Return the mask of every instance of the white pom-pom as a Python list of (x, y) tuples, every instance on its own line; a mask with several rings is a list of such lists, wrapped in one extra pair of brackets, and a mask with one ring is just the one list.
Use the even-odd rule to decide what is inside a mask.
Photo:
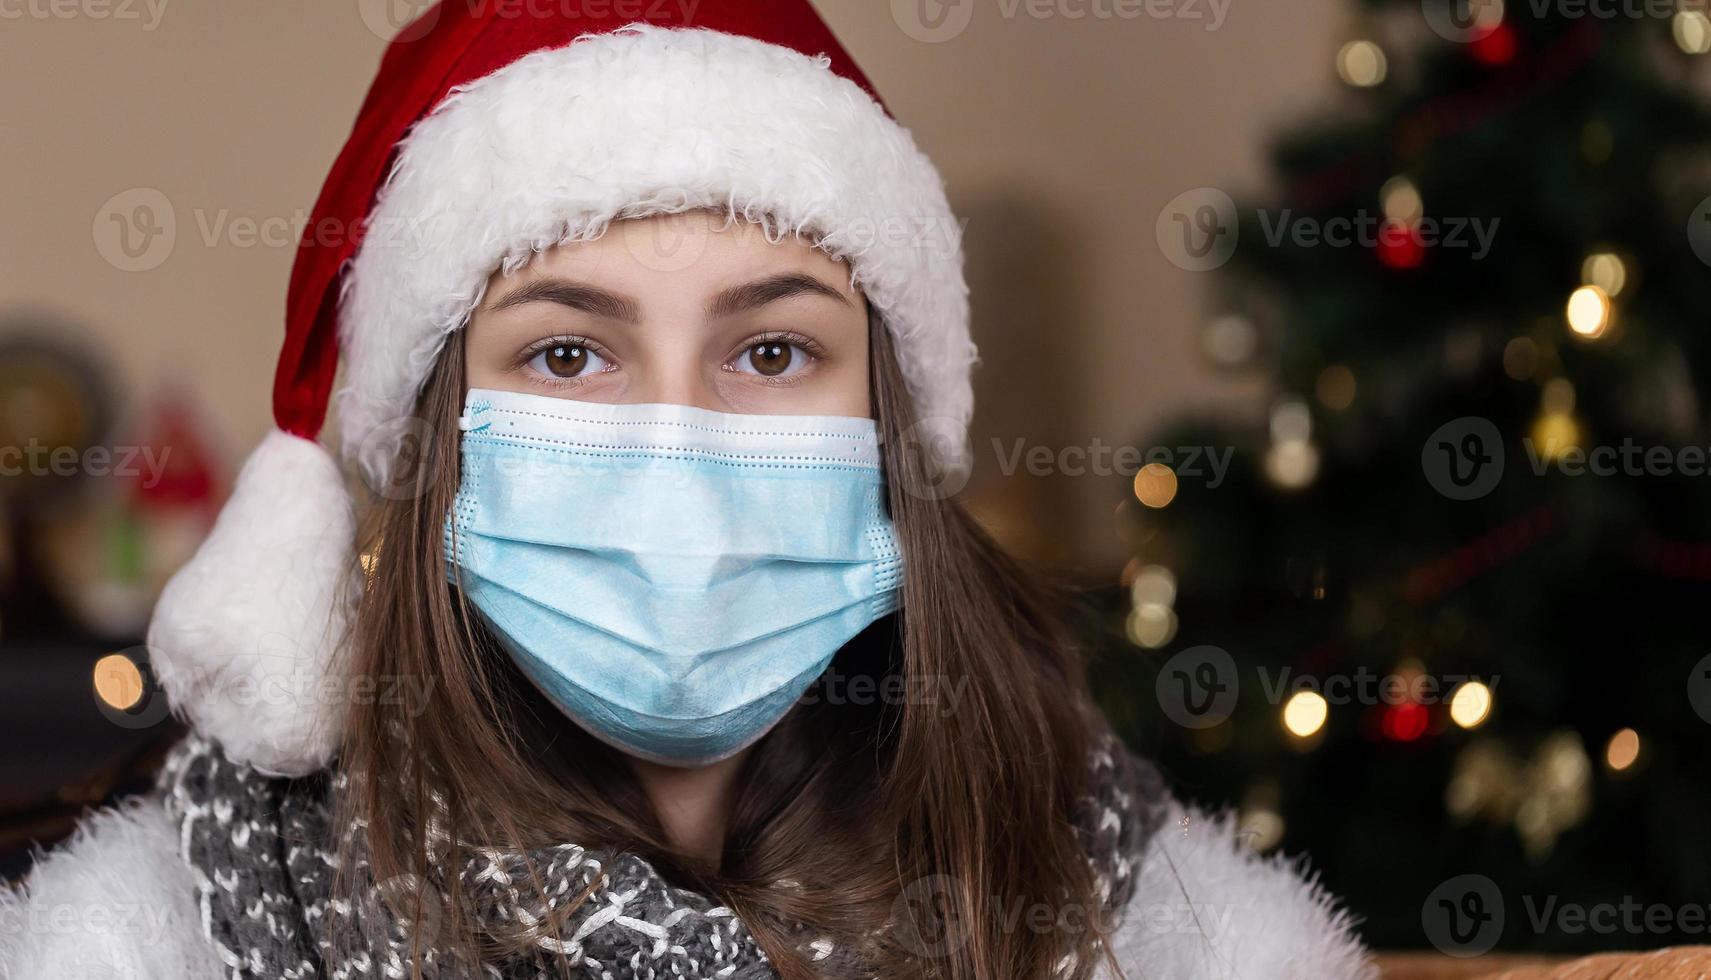
[(147, 638), (153, 670), (177, 713), (204, 734), (220, 742), (229, 755), (272, 774), (300, 776), (324, 766), (337, 751), (342, 733), (349, 686), (341, 647), (361, 577), (354, 558), (354, 518), (352, 504), (337, 465), (319, 443), (275, 430), (253, 451), (211, 533), (191, 561), (170, 580), (156, 608)]

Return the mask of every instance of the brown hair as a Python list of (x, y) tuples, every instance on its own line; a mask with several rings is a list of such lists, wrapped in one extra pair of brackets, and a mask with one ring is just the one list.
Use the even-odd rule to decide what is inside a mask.
[[(377, 503), (365, 541), (374, 560), (350, 645), (355, 676), (432, 678), (428, 705), (371, 704), (354, 708), (339, 768), (347, 774), (340, 812), (367, 822), (372, 880), (426, 880), (436, 862), (461, 861), (459, 853), (433, 853), (424, 834), (431, 799), (444, 800), (450, 840), (521, 849), (565, 842), (638, 854), (672, 883), (705, 893), (737, 912), (785, 980), (823, 976), (785, 941), (791, 922), (863, 952), (867, 972), (888, 978), (1046, 978), (1066, 952), (1075, 954), (1075, 978), (1091, 977), (1104, 916), (1073, 820), (1084, 786), (1092, 716), (1081, 659), (1062, 626), (1066, 590), (1006, 554), (956, 502), (936, 494), (889, 333), (872, 315), (871, 379), (888, 483), (888, 505), (906, 558), (901, 612), (882, 618), (839, 651), (828, 674), (874, 678), (875, 689), (911, 692), (904, 700), (819, 697), (824, 676), (743, 762), (720, 867), (707, 868), (673, 849), (645, 793), (620, 754), (571, 724), (526, 681), (447, 580), (441, 534), (458, 486), (458, 429), (465, 386), (461, 338), (446, 343), (416, 408), (424, 438), (405, 478), (414, 490)], [(473, 952), (504, 940), (475, 932), (447, 874), (447, 924), (458, 947)], [(1060, 927), (1042, 930), (1015, 910), (1043, 908)]]

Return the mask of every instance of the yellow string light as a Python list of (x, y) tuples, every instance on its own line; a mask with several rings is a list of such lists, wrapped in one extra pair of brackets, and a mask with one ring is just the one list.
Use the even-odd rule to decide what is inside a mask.
[(1320, 731), (1328, 718), (1328, 703), (1322, 695), (1313, 691), (1299, 691), (1290, 697), (1283, 708), (1282, 717), (1284, 726), (1289, 733), (1298, 738), (1308, 738)]
[(1288, 490), (1298, 490), (1310, 485), (1316, 477), (1320, 462), (1319, 452), (1312, 443), (1303, 441), (1287, 441), (1273, 444), (1267, 451), (1264, 460), (1264, 468), (1267, 478), (1278, 487)]
[(1126, 632), (1131, 642), (1145, 649), (1159, 649), (1170, 643), (1175, 636), (1178, 626), (1178, 620), (1173, 610), (1167, 606), (1150, 603), (1138, 606), (1131, 610), (1126, 622)]
[(1422, 196), (1414, 183), (1408, 177), (1399, 175), (1391, 179), (1381, 188), (1380, 197), (1381, 205), (1387, 219), (1400, 224), (1412, 226), (1420, 221), (1424, 214), (1424, 204)]
[(1149, 508), (1159, 509), (1168, 506), (1174, 499), (1178, 490), (1178, 482), (1176, 474), (1167, 466), (1161, 463), (1153, 462), (1141, 467), (1134, 479), (1134, 492), (1136, 499)]
[(1147, 565), (1137, 570), (1130, 584), (1131, 601), (1133, 606), (1156, 605), (1170, 607), (1174, 605), (1177, 587), (1175, 576), (1169, 569), (1159, 565)]
[(1579, 425), (1572, 414), (1546, 411), (1535, 420), (1530, 432), (1530, 436), (1536, 451), (1541, 459), (1552, 461), (1562, 458), (1570, 451), (1580, 446), (1581, 437)]
[(1692, 55), (1702, 55), (1711, 52), (1711, 18), (1704, 10), (1694, 9), (1682, 9), (1675, 14), (1672, 21), (1673, 35), (1678, 47), (1685, 53)]
[(1605, 290), (1595, 285), (1585, 285), (1573, 291), (1566, 306), (1565, 314), (1569, 326), (1574, 334), (1584, 339), (1596, 339), (1602, 336), (1609, 327), (1612, 314), (1612, 306), (1609, 295)]
[(1493, 703), (1493, 693), (1487, 685), (1478, 681), (1470, 681), (1459, 686), (1451, 698), (1450, 707), (1451, 718), (1457, 725), (1465, 729), (1474, 729), (1484, 723), (1490, 714)]
[(1631, 728), (1624, 728), (1613, 735), (1607, 744), (1605, 754), (1605, 762), (1611, 770), (1619, 772), (1630, 768), (1638, 759), (1641, 749), (1641, 740), (1637, 732)]
[(1381, 84), (1388, 75), (1388, 60), (1381, 47), (1371, 40), (1357, 39), (1348, 42), (1339, 50), (1336, 61), (1337, 72), (1345, 83), (1358, 88), (1369, 88)]
[(1582, 273), (1582, 282), (1600, 288), (1610, 297), (1617, 297), (1625, 288), (1628, 278), (1626, 265), (1620, 256), (1612, 252), (1600, 252), (1589, 255), (1583, 264)]
[(144, 683), (140, 670), (131, 659), (121, 654), (113, 653), (102, 657), (95, 663), (92, 674), (92, 681), (96, 695), (106, 704), (121, 711), (130, 709), (141, 700), (144, 690)]

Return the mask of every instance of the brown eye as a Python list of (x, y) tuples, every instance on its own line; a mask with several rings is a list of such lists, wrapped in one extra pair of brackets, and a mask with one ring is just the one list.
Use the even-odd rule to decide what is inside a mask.
[(779, 376), (790, 368), (793, 360), (792, 345), (782, 342), (769, 342), (753, 345), (748, 355), (750, 363), (759, 374), (766, 376)]
[(607, 365), (600, 355), (581, 343), (558, 343), (541, 350), (530, 359), (529, 366), (537, 373), (551, 378), (570, 379), (597, 372)]
[(579, 346), (560, 345), (549, 349), (546, 353), (545, 364), (550, 373), (563, 377), (571, 377), (580, 373), (586, 365), (587, 357), (585, 349)]

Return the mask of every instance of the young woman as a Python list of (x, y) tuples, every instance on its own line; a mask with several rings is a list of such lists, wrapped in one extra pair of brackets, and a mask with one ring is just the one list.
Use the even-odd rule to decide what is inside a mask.
[[(1117, 977), (1354, 977), (1371, 972), (1343, 914), (1291, 865), (1249, 854), (1224, 818), (1179, 806), (1107, 730), (1092, 705), (1054, 593), (989, 540), (952, 497), (969, 463), (972, 347), (958, 236), (938, 176), (806, 3), (706, 2), (689, 23), (605, 24), (570, 6), (490, 4), (437, 6), (395, 42), (319, 203), (292, 277), (272, 432), (250, 460), (209, 542), (163, 595), (149, 639), (154, 672), (194, 732), (163, 770), (158, 794), (97, 815), (5, 902), (0, 964), (8, 977), (939, 977), (963, 980)], [(343, 361), (337, 400), (343, 450), (367, 484), (360, 522), (338, 468), (316, 442)]]

